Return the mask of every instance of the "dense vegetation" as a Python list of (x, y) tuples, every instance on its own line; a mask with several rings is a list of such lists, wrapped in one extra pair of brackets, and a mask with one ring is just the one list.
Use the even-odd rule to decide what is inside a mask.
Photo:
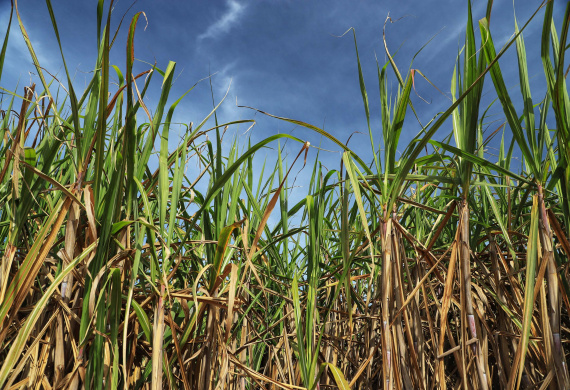
[[(465, 41), (451, 80), (453, 101), (445, 112), (437, 113), (408, 146), (398, 143), (404, 123), (415, 120), (411, 95), (416, 69), (401, 74), (386, 47), (389, 63), (378, 65), (381, 129), (371, 128), (370, 111), (360, 60), (356, 57), (373, 159), (368, 162), (324, 130), (300, 121), (276, 117), (317, 132), (343, 150), (339, 170), (326, 170), (317, 160), (307, 161), (310, 144), (287, 134), (276, 135), (244, 148), (236, 142), (222, 149), (224, 130), (249, 120), (219, 124), (214, 111), (197, 125), (188, 125), (182, 143), (174, 150), (168, 150), (172, 116), (181, 98), (167, 107), (176, 64), (133, 75), (133, 42), (139, 14), (134, 16), (128, 30), (127, 64), (122, 70), (109, 62), (111, 16), (98, 1), (98, 56), (91, 81), (81, 94), (75, 90), (66, 65), (63, 86), (39, 64), (16, 7), (12, 14), (26, 41), (41, 85), (28, 85), (22, 92), (2, 90), (0, 143), (0, 389), (52, 389), (179, 388), (190, 389), (370, 389), (495, 388), (570, 389), (565, 345), (570, 335), (568, 267), (570, 251), (570, 103), (566, 84), (565, 55), (570, 19), (569, 6), (557, 31), (553, 19), (553, 1), (545, 2), (529, 23), (543, 23), (541, 58), (527, 58), (521, 30), (501, 51), (494, 46), (489, 26), (492, 1), (476, 27), (468, 0)], [(506, 50), (517, 51), (519, 88), (507, 90), (498, 60)], [(492, 87), (504, 120), (485, 133), (488, 110), (482, 104), (483, 82)], [(306, 196), (297, 205), (287, 202), (294, 176), (304, 163), (312, 173)], [(528, 73), (528, 62), (543, 64), (546, 96), (531, 97)], [(279, 154), (254, 178), (254, 154), (269, 145)], [(155, 81), (163, 86), (155, 108), (144, 105), (146, 90)], [(283, 158), (283, 140), (299, 151), (294, 160)], [(389, 77), (399, 83), (398, 94), (391, 96), (386, 85)], [(10, 31), (8, 25), (0, 58), (0, 77)], [(490, 142), (499, 147), (498, 158), (484, 153)], [(54, 32), (59, 37), (51, 2), (47, 0)], [(524, 163), (510, 164), (516, 154)], [(110, 84), (111, 73), (120, 85)]]

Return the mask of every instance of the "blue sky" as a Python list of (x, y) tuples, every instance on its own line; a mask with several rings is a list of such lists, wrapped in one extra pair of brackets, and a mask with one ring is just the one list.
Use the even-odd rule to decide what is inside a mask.
[[(282, 116), (301, 120), (324, 128), (343, 142), (353, 133), (349, 146), (365, 156), (370, 148), (359, 85), (354, 44), (351, 33), (338, 38), (351, 27), (355, 28), (370, 102), (375, 142), (380, 141), (379, 103), (375, 55), (382, 66), (386, 59), (382, 39), (382, 28), (388, 14), (396, 22), (387, 24), (387, 43), (401, 71), (405, 73), (415, 53), (435, 34), (434, 40), (414, 59), (413, 67), (422, 71), (437, 87), (448, 95), (455, 58), (463, 38), (468, 2), (459, 0), (370, 1), (258, 0), (162, 1), (140, 0), (136, 2), (121, 0), (115, 6), (112, 25), (115, 29), (126, 12), (125, 18), (112, 52), (111, 62), (124, 70), (127, 28), (133, 15), (142, 10), (146, 15), (139, 20), (135, 43), (135, 58), (166, 68), (169, 60), (177, 62), (177, 79), (170, 95), (175, 100), (196, 82), (212, 73), (215, 98), (219, 101), (232, 81), (228, 98), (218, 113), (222, 122), (253, 117), (258, 123), (248, 134), (246, 126), (235, 130), (242, 140), (251, 135), (252, 143), (278, 132), (287, 132), (318, 145), (320, 137), (308, 130), (256, 114), (250, 110), (236, 107), (236, 102)], [(96, 1), (57, 1), (53, 3), (68, 67), (75, 76), (75, 88), (81, 91), (91, 76), (96, 57)], [(27, 0), (19, 4), (21, 16), (43, 67), (63, 77), (63, 70), (45, 1)], [(14, 22), (0, 86), (13, 91), (19, 79), (19, 93), (31, 80), (39, 84), (39, 80), (28, 72), (35, 72), (17, 24)], [(514, 32), (514, 10), (521, 26), (541, 3), (537, 0), (495, 1), (491, 29), (496, 46), (501, 47)], [(543, 11), (539, 14), (524, 33), (532, 81), (531, 86), (536, 102), (543, 98), (545, 82), (539, 55)], [(178, 106), (174, 121), (199, 123), (212, 107), (209, 83), (203, 81)], [(430, 105), (414, 96), (413, 101), (422, 121), (426, 122), (450, 104), (449, 98), (418, 78), (417, 91)], [(502, 62), (503, 71), (516, 99), (519, 94), (514, 45)], [(410, 114), (406, 120), (400, 144), (402, 152), (408, 142), (421, 128)], [(0, 26), (5, 30), (9, 12), (9, 0), (0, 0)], [(158, 100), (160, 84), (156, 79), (154, 88), (148, 96), (146, 103), (151, 110)], [(473, 6), (475, 21), (484, 16), (487, 1), (475, 0)], [(322, 159), (338, 168), (340, 154), (330, 153)], [(564, 2), (556, 1), (555, 15), (563, 12)], [(137, 71), (147, 70), (149, 66), (139, 61)], [(333, 144), (323, 143), (324, 148), (339, 151)], [(449, 134), (449, 126), (440, 131), (439, 137)], [(492, 83), (489, 77), (486, 84), (488, 90)], [(396, 88), (395, 77), (389, 84)], [(289, 152), (296, 154), (297, 146)]]

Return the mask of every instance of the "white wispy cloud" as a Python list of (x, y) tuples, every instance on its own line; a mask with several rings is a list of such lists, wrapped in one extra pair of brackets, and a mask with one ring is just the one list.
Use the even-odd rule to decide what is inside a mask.
[[(20, 78), (27, 84), (38, 81), (27, 78), (33, 73), (37, 73), (32, 61), (31, 55), (18, 27), (17, 17), (14, 14), (12, 22), (6, 54), (6, 58), (11, 60), (4, 63), (3, 74), (3, 83), (5, 88), (8, 84), (11, 88)], [(31, 39), (32, 45), (37, 58), (41, 66), (55, 75), (58, 71), (58, 66), (62, 64), (56, 60), (52, 60), (52, 56), (46, 55), (47, 42), (43, 39), (44, 32), (30, 27), (26, 26)], [(9, 15), (9, 7), (4, 10), (0, 9), (0, 33), (1, 34), (0, 42), (3, 42), (4, 34), (8, 25)]]
[(226, 65), (214, 75), (214, 87), (216, 103), (217, 105), (225, 96), (225, 100), (221, 105), (218, 111), (218, 115), (225, 121), (240, 119), (243, 119), (244, 113), (245, 115), (244, 109), (241, 109), (236, 106), (236, 99), (238, 96), (240, 82), (239, 77), (239, 69), (237, 66), (237, 61), (232, 61)]
[(220, 16), (220, 18), (210, 25), (206, 31), (198, 36), (198, 41), (209, 38), (215, 38), (222, 34), (229, 32), (232, 27), (237, 23), (239, 19), (243, 14), (246, 7), (244, 4), (242, 4), (235, 0), (227, 0), (226, 3), (227, 8), (225, 12)]

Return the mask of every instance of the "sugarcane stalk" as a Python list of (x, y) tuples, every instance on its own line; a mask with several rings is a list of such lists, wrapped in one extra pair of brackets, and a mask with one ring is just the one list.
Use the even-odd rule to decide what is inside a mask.
[[(476, 367), (480, 383), (481, 389), (488, 390), (488, 381), (486, 372), (482, 360), (481, 347), (477, 332), (476, 319), (473, 308), (473, 304), (471, 288), (471, 268), (470, 259), (469, 236), (469, 209), (467, 200), (465, 197), (461, 203), (459, 212), (460, 216), (460, 266), (462, 270), (461, 277), (462, 277), (461, 284), (463, 289), (464, 299), (464, 307), (467, 319), (469, 332), (471, 340), (478, 340), (471, 344), (471, 349), (476, 361)], [(463, 341), (466, 345), (467, 340)]]
[(553, 236), (544, 201), (543, 188), (539, 183), (538, 188), (538, 200), (541, 224), (539, 225), (541, 242), (543, 249), (543, 261), (547, 261), (547, 279), (550, 325), (552, 337), (553, 353), (553, 359), (555, 364), (558, 383), (561, 388), (570, 388), (570, 385), (564, 351), (562, 346), (560, 334), (560, 311), (561, 301), (560, 303), (558, 273), (554, 258), (553, 243)]

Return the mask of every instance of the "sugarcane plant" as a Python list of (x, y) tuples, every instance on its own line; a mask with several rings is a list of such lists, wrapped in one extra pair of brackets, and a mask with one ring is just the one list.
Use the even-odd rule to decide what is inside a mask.
[[(226, 96), (215, 96), (211, 74), (172, 99), (176, 63), (155, 64), (135, 75), (135, 36), (142, 12), (134, 15), (127, 27), (126, 66), (109, 63), (116, 37), (123, 29), (111, 30), (113, 2), (97, 1), (97, 58), (85, 90), (80, 92), (71, 75), (51, 0), (45, 2), (62, 61), (64, 77), (55, 78), (40, 64), (15, 0), (0, 53), (0, 82), (13, 22), (17, 24), (34, 63), (37, 83), (11, 90), (0, 83), (0, 388), (139, 389), (335, 389), (534, 388), (565, 389), (570, 387), (565, 345), (570, 335), (568, 267), (570, 212), (569, 98), (565, 81), (570, 7), (566, 7), (563, 23), (558, 25), (553, 1), (545, 1), (521, 27), (515, 18), (513, 38), (497, 51), (491, 33), (492, 0), (477, 26), (471, 1), (467, 1), (465, 39), (455, 63), (448, 106), (423, 124), (418, 112), (430, 108), (414, 92), (422, 79), (431, 82), (419, 63), (412, 63), (405, 72), (383, 36), (385, 63), (375, 62), (380, 108), (372, 108), (354, 29), (349, 30), (355, 46), (355, 81), (359, 82), (370, 149), (354, 148), (339, 135), (305, 122), (250, 108), (240, 108), (246, 113), (257, 112), (322, 136), (319, 147), (286, 133), (257, 139), (252, 119), (219, 122), (218, 111)], [(544, 11), (541, 47), (546, 92), (539, 102), (531, 96), (529, 69), (535, 60), (527, 56), (523, 32)], [(174, 124), (175, 113), (190, 100), (197, 84), (209, 84), (213, 104), (202, 120)], [(516, 51), (519, 90), (508, 90), (500, 61), (507, 50)], [(328, 169), (321, 158), (328, 144), (339, 150), (338, 169)], [(161, 86), (154, 108), (146, 104), (155, 82)], [(405, 146), (402, 140), (416, 128), (418, 134)]]

